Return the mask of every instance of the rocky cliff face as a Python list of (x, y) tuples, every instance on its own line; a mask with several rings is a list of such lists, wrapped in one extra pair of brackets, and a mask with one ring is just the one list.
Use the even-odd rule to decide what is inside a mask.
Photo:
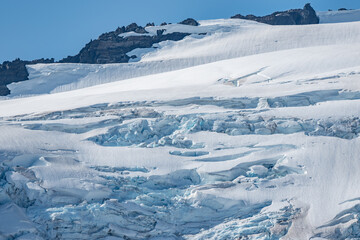
[(237, 19), (242, 19), (251, 20), (272, 25), (296, 25), (313, 24), (317, 24), (319, 23), (319, 19), (315, 11), (310, 5), (311, 4), (306, 4), (303, 9), (293, 9), (286, 11), (280, 12), (276, 12), (270, 15), (259, 17), (252, 15), (243, 16), (243, 15), (239, 14), (235, 15), (230, 18)]
[[(75, 56), (69, 56), (59, 61), (62, 63), (85, 63), (94, 64), (117, 63), (127, 63), (131, 57), (127, 55), (127, 53), (137, 48), (150, 48), (153, 44), (168, 40), (177, 41), (182, 40), (184, 37), (189, 35), (189, 33), (181, 33), (177, 32), (169, 34), (164, 34), (162, 30), (157, 31), (157, 35), (153, 36), (145, 35), (146, 31), (144, 27), (138, 26), (135, 22), (125, 27), (118, 28), (114, 31), (102, 34), (98, 39), (91, 41)], [(122, 37), (118, 35), (127, 32), (134, 32), (140, 34), (135, 36)], [(151, 24), (147, 25), (151, 27)]]
[(3, 62), (3, 64), (0, 64), (0, 96), (4, 96), (10, 94), (10, 90), (5, 86), (11, 83), (16, 82), (27, 80), (28, 80), (28, 73), (26, 67), (26, 65), (28, 65), (40, 63), (54, 63), (54, 59), (53, 58), (51, 59), (39, 59), (31, 61), (25, 61), (18, 59), (15, 60), (11, 62), (7, 61)]

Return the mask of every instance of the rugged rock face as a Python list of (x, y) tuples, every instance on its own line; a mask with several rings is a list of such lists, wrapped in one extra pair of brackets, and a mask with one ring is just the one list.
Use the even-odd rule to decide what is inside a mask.
[(296, 25), (313, 24), (317, 24), (319, 23), (319, 19), (315, 11), (310, 5), (309, 3), (305, 5), (303, 9), (292, 9), (287, 11), (281, 12), (276, 12), (270, 15), (259, 17), (252, 15), (243, 16), (240, 14), (231, 17), (231, 18), (236, 19), (242, 19), (251, 20), (272, 25)]
[(3, 64), (0, 64), (0, 96), (4, 96), (10, 94), (10, 90), (5, 86), (13, 82), (17, 82), (21, 81), (28, 80), (28, 75), (29, 75), (26, 68), (26, 65), (28, 65), (40, 63), (54, 63), (54, 59), (45, 59), (41, 58), (43, 59), (39, 59), (31, 61), (25, 61), (18, 59), (15, 60), (11, 62), (7, 61), (3, 62)]
[(5, 96), (9, 94), (10, 94), (10, 90), (8, 89), (6, 85), (0, 85), (0, 96)]
[[(168, 40), (178, 41), (189, 35), (188, 33), (181, 33), (177, 32), (169, 34), (163, 34), (165, 31), (158, 30), (156, 36), (140, 35), (141, 34), (147, 33), (145, 29), (134, 22), (126, 27), (119, 28), (114, 31), (102, 34), (98, 39), (89, 42), (77, 55), (68, 57), (61, 60), (62, 63), (87, 63), (94, 64), (117, 63), (124, 63), (128, 62), (131, 56), (128, 56), (127, 53), (137, 48), (150, 48), (155, 43)], [(127, 32), (134, 32), (139, 34), (139, 35), (124, 37), (118, 35)]]
[(180, 24), (195, 26), (198, 26), (199, 24), (197, 21), (192, 18), (189, 18), (179, 23)]

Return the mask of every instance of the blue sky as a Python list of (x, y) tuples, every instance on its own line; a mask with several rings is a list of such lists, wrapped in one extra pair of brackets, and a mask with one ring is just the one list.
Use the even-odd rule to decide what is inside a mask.
[(309, 1), (317, 11), (321, 11), (343, 7), (347, 8), (360, 9), (360, 0), (271, 0), (151, 0), (63, 0), (0, 0), (0, 62), (17, 58), (29, 60), (39, 58), (49, 58), (53, 57), (58, 60), (69, 55), (74, 55), (91, 39), (96, 39), (101, 33), (114, 30), (118, 26), (127, 25), (133, 22), (143, 25), (150, 21), (159, 24), (163, 22), (178, 22), (188, 17), (199, 19), (227, 18), (238, 13), (245, 14), (265, 15), (278, 10), (284, 10), (292, 8), (301, 8)]

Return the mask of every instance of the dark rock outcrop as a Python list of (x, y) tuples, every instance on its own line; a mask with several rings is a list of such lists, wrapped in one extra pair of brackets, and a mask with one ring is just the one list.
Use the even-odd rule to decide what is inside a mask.
[(180, 24), (195, 26), (199, 26), (199, 23), (195, 20), (191, 18), (188, 18), (179, 23)]
[(11, 62), (7, 61), (3, 62), (3, 64), (0, 64), (0, 96), (4, 96), (9, 94), (10, 92), (6, 85), (10, 84), (10, 83), (28, 80), (28, 72), (26, 68), (26, 65), (28, 65), (40, 63), (54, 63), (54, 59), (53, 58), (51, 59), (39, 59), (31, 61), (24, 61), (19, 59), (15, 59), (15, 60)]
[(231, 17), (231, 18), (236, 19), (243, 19), (256, 21), (262, 23), (273, 25), (296, 25), (313, 24), (317, 24), (319, 23), (319, 19), (315, 11), (310, 5), (309, 3), (305, 5), (303, 9), (293, 9), (286, 11), (280, 12), (276, 12), (270, 15), (259, 17), (252, 15), (243, 16), (240, 14)]
[(5, 96), (10, 94), (10, 90), (8, 89), (6, 85), (0, 85), (0, 96)]
[[(132, 56), (128, 56), (127, 53), (137, 48), (150, 48), (153, 44), (167, 40), (178, 41), (191, 34), (185, 33), (176, 32), (169, 34), (165, 34), (164, 30), (158, 30), (157, 35), (153, 36), (146, 35), (147, 32), (144, 27), (138, 26), (135, 22), (125, 27), (118, 28), (114, 31), (102, 34), (98, 39), (91, 41), (75, 56), (70, 56), (59, 61), (62, 63), (85, 63), (94, 64), (117, 63), (127, 63)], [(140, 34), (138, 35), (123, 37), (119, 36), (120, 33), (133, 32)]]
[(148, 33), (145, 29), (144, 27), (140, 26), (139, 26), (135, 23), (133, 23), (129, 25), (125, 28), (125, 32), (129, 32), (133, 31), (133, 32), (141, 34)]

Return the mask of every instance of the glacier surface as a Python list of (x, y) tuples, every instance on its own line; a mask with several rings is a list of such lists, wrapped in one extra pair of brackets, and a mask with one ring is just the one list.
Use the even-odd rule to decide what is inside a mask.
[(41, 64), (28, 66), (31, 80), (9, 85), (13, 95), (0, 100), (0, 239), (357, 239), (360, 235), (360, 191), (358, 187), (360, 180), (360, 79), (360, 22), (355, 22), (358, 11), (318, 13), (324, 24), (303, 26), (270, 26), (243, 20), (214, 20), (200, 21), (199, 27), (173, 25), (150, 27), (146, 30), (152, 35), (163, 26), (167, 32), (184, 31), (194, 33), (180, 42), (165, 42), (146, 50), (137, 50), (138, 56), (137, 62), (126, 64), (92, 65), (80, 64)]

